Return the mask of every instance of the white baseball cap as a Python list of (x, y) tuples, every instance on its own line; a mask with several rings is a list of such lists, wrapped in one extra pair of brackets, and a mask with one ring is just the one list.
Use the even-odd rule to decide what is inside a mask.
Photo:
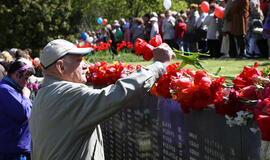
[(77, 48), (77, 46), (70, 42), (62, 39), (57, 39), (48, 43), (43, 49), (41, 54), (40, 59), (41, 66), (45, 69), (46, 69), (63, 57), (68, 54), (76, 54), (85, 55), (92, 51), (94, 49), (90, 48)]

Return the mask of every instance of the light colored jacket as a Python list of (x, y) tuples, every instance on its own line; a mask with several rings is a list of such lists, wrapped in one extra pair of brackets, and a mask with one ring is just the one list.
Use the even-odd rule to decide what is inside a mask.
[(115, 85), (111, 85), (101, 89), (94, 89), (83, 84), (70, 82), (61, 80), (54, 77), (46, 76), (35, 100), (29, 124), (32, 138), (32, 149), (31, 154), (32, 160), (104, 160), (104, 155), (102, 135), (99, 124), (130, 103), (143, 95), (150, 90), (155, 81), (159, 79), (165, 71), (165, 67), (159, 61), (147, 67), (139, 69), (126, 78), (118, 80)]
[(190, 17), (187, 22), (186, 25), (187, 23), (187, 31), (185, 32), (190, 33), (195, 33), (196, 25), (198, 20), (200, 16), (198, 11), (195, 11)]
[(217, 19), (214, 15), (214, 13), (212, 13), (208, 15), (205, 20), (203, 24), (203, 25), (207, 25), (208, 28), (207, 33), (207, 39), (213, 40), (218, 39), (219, 34), (218, 27), (218, 23), (217, 25), (218, 21)]
[(174, 39), (174, 34), (175, 18), (171, 16), (170, 17), (166, 17), (163, 21), (162, 27), (163, 37), (164, 40), (170, 40)]
[(158, 33), (159, 35), (159, 27), (157, 22), (155, 22), (152, 26), (150, 34), (150, 40), (156, 36)]

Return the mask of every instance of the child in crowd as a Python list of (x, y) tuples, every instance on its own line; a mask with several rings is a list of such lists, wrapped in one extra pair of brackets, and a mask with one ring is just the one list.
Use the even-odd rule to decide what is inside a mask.
[(177, 22), (175, 28), (175, 32), (174, 37), (178, 46), (179, 46), (179, 50), (182, 51), (184, 51), (183, 44), (184, 46), (183, 37), (186, 30), (186, 24), (185, 24), (183, 19), (182, 17), (178, 17)]

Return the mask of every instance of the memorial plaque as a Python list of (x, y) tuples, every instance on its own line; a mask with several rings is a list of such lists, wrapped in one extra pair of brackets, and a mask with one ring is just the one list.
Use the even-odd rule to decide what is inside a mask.
[(165, 99), (161, 97), (157, 98), (151, 95), (150, 94), (131, 104), (120, 112), (111, 117), (101, 125), (103, 133), (105, 156), (106, 159), (122, 160), (259, 160), (260, 138), (259, 134), (254, 134), (248, 130), (251, 126), (256, 128), (256, 124), (243, 127), (233, 127), (231, 128), (227, 125), (223, 116), (217, 114), (212, 110), (207, 110), (193, 111), (188, 114), (184, 114), (181, 110), (180, 104), (170, 99)]
[(172, 160), (177, 159), (181, 159), (183, 158), (183, 154), (178, 154), (182, 152), (183, 151), (181, 147), (183, 142), (184, 142), (182, 138), (183, 136), (181, 130), (183, 130), (183, 124), (184, 116), (180, 106), (176, 101), (173, 101), (169, 99), (163, 99), (161, 96), (159, 99), (158, 108), (160, 108), (160, 113), (161, 117), (160, 122), (161, 120), (162, 136), (162, 146), (163, 159), (167, 159)]
[(255, 120), (254, 122), (247, 126), (243, 127), (241, 127), (241, 133), (243, 133), (241, 139), (242, 137), (242, 144), (243, 148), (242, 149), (243, 153), (247, 153), (248, 154), (243, 154), (242, 159), (249, 160), (259, 160), (258, 156), (260, 153), (260, 151), (261, 137), (259, 133), (252, 133), (250, 130), (250, 128), (257, 128), (257, 123)]
[(230, 128), (226, 123), (224, 117), (217, 114), (212, 110), (208, 110), (204, 111), (194, 111), (184, 116), (185, 139), (188, 143), (187, 142), (187, 147), (189, 151), (188, 156), (197, 157), (202, 157), (206, 160), (208, 159), (223, 160), (231, 159), (229, 160), (237, 160), (241, 159), (241, 144), (241, 131), (240, 127), (236, 127)]

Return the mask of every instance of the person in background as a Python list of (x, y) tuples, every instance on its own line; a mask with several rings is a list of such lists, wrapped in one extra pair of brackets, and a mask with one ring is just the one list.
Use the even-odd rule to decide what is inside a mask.
[(222, 30), (222, 38), (221, 51), (220, 49), (221, 54), (224, 54), (219, 58), (229, 58), (231, 56), (230, 51), (230, 40), (229, 40), (231, 29), (232, 31), (232, 19), (231, 14), (232, 10), (233, 0), (227, 0), (226, 3), (224, 13), (222, 19), (223, 23)]
[(165, 18), (165, 14), (161, 13), (163, 14), (160, 14), (158, 18), (159, 26), (159, 31), (162, 38), (163, 40), (163, 34), (162, 29), (163, 21)]
[(115, 23), (114, 25), (114, 29), (113, 32), (115, 36), (115, 39), (116, 43), (120, 43), (123, 39), (123, 32), (120, 27), (120, 24), (119, 23)]
[(170, 10), (166, 10), (165, 15), (166, 16), (164, 20), (163, 21), (162, 27), (163, 37), (164, 42), (168, 44), (171, 48), (178, 48), (178, 46), (176, 46), (176, 44), (174, 40), (174, 31), (175, 23), (175, 19), (172, 15), (172, 14)]
[(149, 15), (148, 13), (144, 15), (143, 18), (145, 31), (144, 40), (147, 42), (149, 42), (150, 38), (150, 34), (152, 26), (151, 22), (150, 21), (150, 13)]
[(135, 20), (134, 18), (134, 23), (131, 30), (131, 34), (132, 36), (131, 41), (133, 45), (134, 48), (137, 38), (144, 39), (145, 28), (143, 22), (144, 21), (140, 18), (136, 18)]
[(198, 43), (196, 39), (195, 38), (195, 34), (196, 24), (200, 16), (198, 10), (198, 5), (193, 3), (192, 5), (191, 3), (188, 13), (188, 19), (186, 25), (187, 23), (187, 32), (186, 30), (187, 36), (187, 40), (189, 44), (189, 48), (190, 52), (197, 52), (198, 50)]
[(0, 55), (0, 58), (4, 60), (3, 61), (7, 62), (8, 63), (9, 63), (14, 60), (13, 59), (13, 58), (8, 51), (2, 51)]
[(107, 43), (108, 39), (109, 39), (109, 35), (108, 31), (106, 27), (104, 27), (101, 29), (101, 33), (100, 40), (102, 42)]
[(9, 51), (10, 55), (14, 58), (15, 58), (15, 54), (18, 49), (16, 48), (11, 48)]
[(25, 53), (26, 55), (25, 51), (21, 50), (22, 49), (17, 49), (16, 53), (15, 54), (15, 59), (25, 57)]
[(207, 18), (208, 13), (203, 12), (200, 8), (199, 6), (199, 8), (200, 16), (197, 21), (196, 24), (196, 32), (194, 33), (198, 34), (195, 36), (199, 37), (197, 39), (198, 43), (198, 47), (201, 53), (206, 53), (208, 50), (206, 38), (207, 32), (207, 26), (205, 25), (203, 25), (203, 21), (204, 23), (206, 16)]
[(152, 17), (150, 20), (150, 21), (152, 24), (152, 26), (150, 34), (150, 40), (154, 37), (159, 34), (158, 19), (157, 17)]
[(258, 46), (256, 42), (258, 41), (256, 40), (262, 39), (262, 33), (258, 32), (257, 34), (256, 29), (261, 28), (262, 31), (263, 27), (263, 21), (264, 17), (258, 2), (254, 0), (251, 0), (250, 3), (250, 14), (249, 18), (247, 34), (246, 38), (248, 45), (248, 52), (245, 56), (248, 58), (258, 58), (262, 57)]
[(117, 47), (117, 43), (116, 42), (114, 33), (113, 33), (111, 25), (106, 25), (106, 29), (108, 30), (108, 40), (111, 40), (112, 42), (110, 46), (110, 52), (114, 55), (118, 54), (117, 53), (117, 49), (116, 51)]
[(151, 12), (150, 14), (150, 18), (154, 17), (158, 18), (158, 16), (156, 12)]
[(232, 53), (232, 57), (236, 57), (240, 58), (245, 56), (246, 52), (245, 36), (247, 32), (248, 23), (249, 13), (249, 0), (234, 0), (233, 3), (232, 12), (231, 17), (232, 15), (232, 27), (231, 34), (233, 39), (229, 40), (232, 42), (234, 42), (232, 46), (231, 44)]
[(175, 30), (174, 38), (176, 42), (179, 47), (180, 52), (181, 51), (184, 51), (184, 42), (183, 40), (184, 34), (186, 30), (186, 24), (185, 24), (183, 19), (180, 15), (180, 17), (178, 17), (176, 25)]
[(33, 57), (33, 54), (32, 49), (28, 48), (27, 48), (23, 50), (25, 51), (24, 52), (30, 56), (31, 57)]
[(31, 155), (33, 160), (47, 160), (51, 159), (64, 160), (68, 159), (93, 160), (105, 160), (102, 133), (99, 124), (107, 119), (130, 103), (136, 100), (147, 93), (158, 79), (166, 72), (166, 66), (170, 63), (171, 57), (175, 55), (168, 45), (164, 43), (154, 49), (153, 54), (154, 63), (147, 67), (143, 67), (137, 70), (127, 77), (118, 80), (116, 83), (101, 89), (95, 89), (86, 85), (86, 75), (87, 66), (83, 60), (83, 56), (91, 50), (87, 48), (78, 48), (70, 42), (60, 39), (49, 42), (42, 51), (40, 59), (44, 70), (45, 77), (34, 102), (32, 112), (29, 123), (32, 140), (32, 148)]
[(127, 18), (126, 22), (123, 27), (124, 35), (124, 41), (127, 42), (131, 42), (130, 38), (131, 38), (130, 22), (130, 18)]
[(119, 20), (120, 28), (124, 33), (124, 28), (123, 28), (126, 22), (127, 21), (123, 18), (122, 18)]
[(268, 7), (267, 16), (266, 16), (263, 28), (263, 38), (267, 40), (268, 52), (266, 58), (268, 58), (269, 60), (270, 54), (270, 2), (268, 2)]
[(219, 52), (220, 50), (220, 43), (218, 39), (219, 34), (218, 29), (218, 24), (217, 26), (218, 20), (217, 20), (218, 18), (214, 15), (214, 11), (217, 6), (215, 3), (211, 3), (213, 4), (210, 4), (210, 9), (208, 15), (203, 23), (203, 25), (207, 25), (208, 28), (207, 33), (207, 43), (209, 51), (210, 56), (216, 58), (220, 56)]
[(31, 112), (32, 106), (32, 102), (29, 98), (30, 94), (30, 90), (26, 86), (29, 77), (35, 73), (34, 69), (31, 62), (23, 58), (20, 58), (11, 63), (9, 68), (7, 72), (8, 74), (4, 77), (0, 83), (0, 132), (0, 160), (30, 160), (31, 137), (29, 129), (28, 122)]

